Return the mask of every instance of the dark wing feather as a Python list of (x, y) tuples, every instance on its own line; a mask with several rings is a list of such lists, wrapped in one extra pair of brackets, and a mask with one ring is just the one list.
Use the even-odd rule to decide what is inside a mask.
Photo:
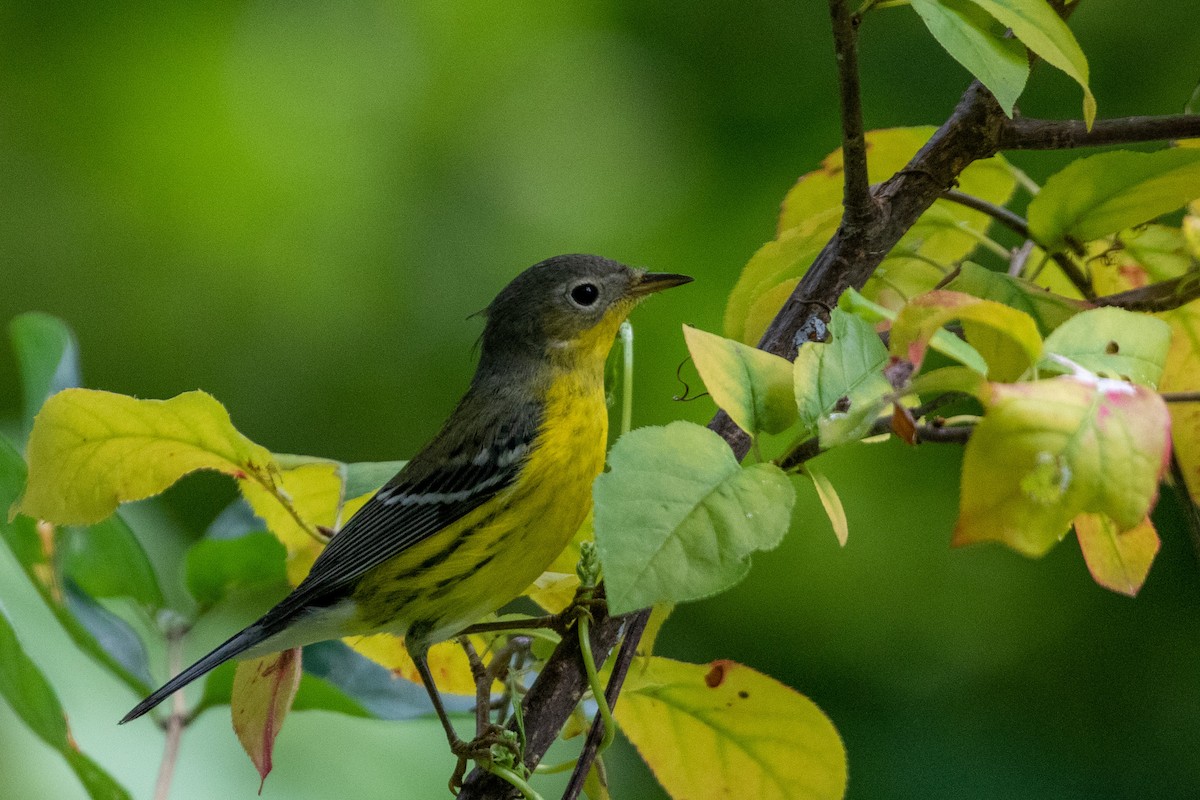
[[(501, 423), (478, 416), (469, 420), (474, 405), (467, 396), (440, 434), (362, 507), (329, 541), (303, 582), (260, 621), (269, 629), (284, 628), (295, 613), (305, 608), (329, 606), (349, 595), (357, 578), (478, 508), (516, 480), (540, 424), (540, 413), (528, 408)], [(455, 429), (463, 434), (451, 442), (444, 434)], [(455, 418), (466, 418), (467, 424), (454, 426)]]

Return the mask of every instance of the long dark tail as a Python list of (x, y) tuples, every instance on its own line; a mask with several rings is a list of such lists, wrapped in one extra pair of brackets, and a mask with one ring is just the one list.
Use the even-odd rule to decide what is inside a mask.
[(121, 725), (141, 716), (156, 706), (175, 692), (228, 660), (241, 654), (265, 640), (270, 635), (260, 623), (254, 623), (233, 636), (225, 642), (181, 672), (138, 704), (119, 721)]

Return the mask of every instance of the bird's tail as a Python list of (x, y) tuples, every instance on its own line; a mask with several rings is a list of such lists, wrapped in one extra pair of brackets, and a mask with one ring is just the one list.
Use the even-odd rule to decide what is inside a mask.
[(185, 669), (139, 703), (120, 720), (120, 725), (135, 719), (152, 709), (175, 692), (230, 659), (238, 656), (266, 639), (269, 635), (260, 623), (255, 623), (241, 631)]

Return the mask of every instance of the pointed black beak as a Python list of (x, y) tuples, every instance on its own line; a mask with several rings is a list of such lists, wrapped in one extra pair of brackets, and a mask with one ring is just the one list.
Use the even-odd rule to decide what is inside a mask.
[(630, 290), (630, 294), (637, 297), (641, 297), (667, 289), (692, 282), (693, 278), (685, 275), (669, 273), (645, 273), (638, 282)]

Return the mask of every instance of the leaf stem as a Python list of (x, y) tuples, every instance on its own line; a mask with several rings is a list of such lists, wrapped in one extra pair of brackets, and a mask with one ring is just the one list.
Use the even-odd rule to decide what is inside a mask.
[[(154, 800), (167, 800), (177, 760), (182, 734), (189, 721), (184, 693), (181, 688), (172, 695), (171, 712), (165, 723), (166, 736), (164, 748), (153, 796)], [(166, 632), (169, 678), (176, 675), (183, 669), (183, 645), (185, 636), (188, 630), (186, 626), (174, 626)]]

